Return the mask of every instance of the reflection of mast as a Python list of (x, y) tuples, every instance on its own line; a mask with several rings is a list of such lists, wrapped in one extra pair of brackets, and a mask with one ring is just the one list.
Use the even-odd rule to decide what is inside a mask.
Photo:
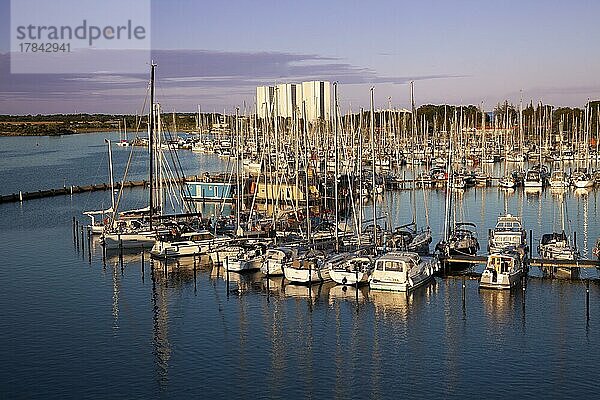
[(583, 242), (583, 253), (587, 258), (588, 254), (588, 213), (589, 199), (587, 193), (583, 196), (583, 214), (584, 212), (583, 219), (583, 237), (584, 235)]
[(171, 351), (170, 344), (168, 340), (168, 324), (169, 320), (168, 313), (167, 288), (166, 285), (157, 284), (157, 278), (153, 267), (151, 268), (152, 288), (153, 320), (153, 353), (155, 360), (158, 386), (162, 389), (166, 388), (168, 381), (168, 362), (170, 358)]
[(113, 290), (112, 305), (113, 325), (113, 329), (116, 330), (119, 328), (118, 322), (119, 316), (119, 302), (120, 286), (120, 282), (118, 270), (118, 263), (115, 263), (113, 267)]
[(286, 311), (280, 310), (280, 301), (276, 301), (272, 303), (274, 308), (273, 313), (269, 312), (268, 303), (264, 302), (263, 303), (265, 309), (263, 311), (265, 320), (272, 318), (270, 325), (266, 330), (267, 332), (270, 330), (271, 343), (272, 347), (271, 353), (271, 362), (272, 366), (268, 373), (268, 384), (269, 392), (267, 397), (273, 398), (280, 397), (281, 393), (274, 391), (281, 387), (281, 383), (285, 381), (284, 370), (285, 372), (286, 348), (282, 318)]

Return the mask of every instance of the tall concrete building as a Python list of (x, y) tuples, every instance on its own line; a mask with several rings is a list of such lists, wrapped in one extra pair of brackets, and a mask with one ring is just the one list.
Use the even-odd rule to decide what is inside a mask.
[(256, 89), (256, 98), (257, 110), (259, 118), (266, 118), (275, 114), (280, 117), (289, 118), (293, 117), (296, 111), (301, 119), (302, 113), (302, 104), (305, 103), (307, 119), (311, 121), (319, 119), (329, 120), (331, 113), (331, 87), (330, 82), (322, 81), (311, 81), (298, 84), (290, 83), (284, 84), (280, 84), (275, 87), (271, 86), (261, 86)]
[(319, 119), (329, 120), (331, 112), (331, 87), (330, 82), (324, 81), (311, 81), (307, 82), (302, 82), (302, 88), (303, 100), (306, 106), (306, 116), (309, 121), (313, 121)]
[(260, 86), (256, 88), (256, 103), (257, 111), (259, 118), (266, 118), (271, 115), (274, 111), (275, 97), (275, 87), (269, 86)]
[(276, 99), (278, 107), (278, 116), (286, 118), (292, 118), (297, 111), (299, 117), (301, 115), (302, 93), (302, 85), (298, 84), (291, 84), (280, 84), (276, 86)]

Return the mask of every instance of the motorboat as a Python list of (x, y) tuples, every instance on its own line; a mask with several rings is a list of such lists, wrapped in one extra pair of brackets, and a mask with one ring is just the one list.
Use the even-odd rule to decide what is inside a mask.
[(504, 214), (506, 215), (499, 216), (495, 228), (490, 232), (488, 248), (489, 253), (501, 253), (504, 249), (512, 247), (524, 257), (528, 248), (527, 243), (527, 235), (525, 230), (522, 226), (521, 218), (510, 214)]
[(370, 288), (376, 290), (382, 290), (408, 292), (426, 284), (432, 280), (434, 271), (437, 269), (437, 260), (430, 257), (422, 257), (418, 254), (414, 252), (389, 252), (378, 258), (375, 262), (375, 267), (369, 279)]
[(513, 249), (506, 249), (500, 253), (493, 253), (488, 256), (485, 269), (482, 274), (480, 281), (479, 288), (484, 289), (510, 289), (516, 286), (520, 283), (521, 279), (525, 272), (521, 255)]

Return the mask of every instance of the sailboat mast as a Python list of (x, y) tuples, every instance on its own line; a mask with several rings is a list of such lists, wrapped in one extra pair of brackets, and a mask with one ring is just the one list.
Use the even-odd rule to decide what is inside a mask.
[(311, 228), (309, 196), (310, 196), (309, 183), (308, 172), (309, 174), (309, 150), (307, 130), (308, 121), (307, 120), (306, 109), (306, 105), (305, 101), (302, 102), (303, 132), (304, 149), (305, 169), (305, 186), (306, 208), (307, 234), (309, 242), (311, 237)]
[(375, 169), (375, 156), (374, 133), (374, 87), (371, 87), (370, 90), (371, 94), (370, 99), (370, 141), (371, 147), (372, 169), (372, 187), (373, 209), (374, 233), (375, 243), (374, 250), (374, 254), (377, 254), (377, 239), (378, 234), (377, 229), (377, 221), (376, 202)]
[(150, 119), (149, 142), (149, 227), (152, 231), (152, 225), (154, 202), (154, 171), (154, 128), (155, 130), (154, 121), (154, 108), (155, 70), (156, 64), (151, 63), (150, 98), (150, 114), (149, 119)]
[(335, 200), (334, 204), (335, 208), (335, 248), (336, 252), (339, 252), (339, 235), (338, 231), (339, 221), (338, 189), (338, 125), (339, 121), (338, 107), (338, 103), (337, 82), (334, 82), (333, 87), (334, 85), (335, 110), (334, 133), (334, 164), (335, 162), (334, 171), (334, 190)]
[(362, 219), (363, 215), (362, 204), (363, 187), (362, 180), (362, 168), (363, 146), (363, 112), (364, 112), (363, 108), (360, 108), (359, 125), (359, 138), (358, 161), (359, 189), (359, 203), (360, 209), (358, 217), (358, 242), (359, 248), (361, 247), (362, 225)]
[(242, 202), (241, 199), (242, 199), (241, 174), (240, 164), (241, 162), (241, 152), (239, 120), (239, 107), (236, 107), (235, 119), (236, 149), (236, 193), (237, 191), (236, 200), (236, 234), (240, 237), (243, 231), (241, 227), (241, 218), (240, 214)]
[(113, 219), (114, 222), (116, 209), (115, 206), (114, 183), (113, 172), (112, 151), (111, 146), (111, 142), (110, 140), (106, 140), (108, 146), (109, 164), (109, 170), (111, 189), (111, 203), (113, 215), (112, 219)]

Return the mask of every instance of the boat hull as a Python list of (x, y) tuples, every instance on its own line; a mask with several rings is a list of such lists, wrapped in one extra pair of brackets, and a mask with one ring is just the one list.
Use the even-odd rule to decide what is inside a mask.
[(285, 277), (289, 282), (294, 283), (305, 284), (325, 281), (330, 279), (330, 273), (327, 269), (305, 268), (299, 268), (290, 266), (288, 267), (283, 267), (283, 273)]
[(370, 273), (366, 272), (357, 272), (344, 270), (334, 270), (336, 269), (330, 271), (330, 278), (338, 284), (355, 286), (356, 285), (366, 284), (368, 281)]
[(152, 236), (146, 235), (139, 233), (133, 234), (128, 233), (124, 234), (105, 234), (103, 237), (105, 248), (108, 250), (112, 250), (121, 248), (126, 249), (139, 249), (152, 248), (155, 243), (155, 238)]
[(497, 274), (495, 278), (493, 273), (487, 270), (482, 274), (480, 281), (479, 288), (484, 289), (509, 290), (519, 285), (524, 274), (524, 270), (521, 270), (506, 274)]

